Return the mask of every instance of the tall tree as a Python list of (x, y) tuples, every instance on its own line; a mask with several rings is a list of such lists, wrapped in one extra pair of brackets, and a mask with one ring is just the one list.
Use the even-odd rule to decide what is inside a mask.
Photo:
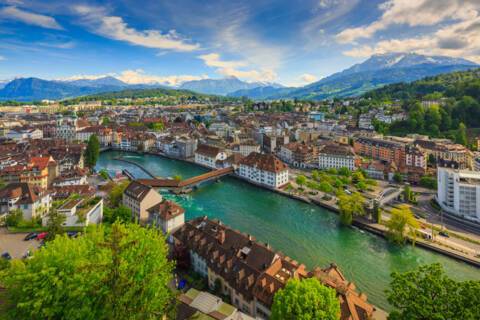
[(328, 320), (336, 320), (340, 318), (340, 307), (339, 300), (337, 299), (335, 290), (327, 287), (322, 284), (315, 278), (301, 280), (295, 279), (289, 280), (284, 289), (279, 290), (275, 295), (270, 320), (311, 320), (315, 319)]
[(391, 217), (386, 224), (387, 225), (389, 238), (394, 242), (399, 244), (403, 244), (408, 236), (409, 236), (415, 239), (416, 235), (416, 231), (419, 227), (419, 223), (418, 223), (408, 205), (402, 205), (398, 208), (393, 208), (390, 213), (391, 213)]
[(456, 319), (469, 320), (480, 319), (480, 281), (475, 281), (457, 282), (449, 278), (444, 272), (440, 264), (422, 266), (415, 270), (404, 273), (395, 272), (391, 275), (392, 279), (389, 289), (386, 291), (389, 303), (396, 309), (389, 314), (389, 319), (394, 320), (419, 320), (436, 319), (443, 320)]
[(65, 215), (52, 208), (48, 214), (47, 219), (48, 217), (47, 224), (47, 229), (48, 235), (47, 233), (46, 240), (49, 241), (54, 240), (57, 235), (60, 235), (64, 233), (63, 223), (64, 223), (66, 219)]
[(108, 231), (101, 226), (87, 230), (86, 234), (78, 238), (58, 237), (40, 250), (36, 251), (30, 260), (13, 260), (10, 267), (1, 273), (0, 284), (6, 288), (6, 319), (162, 319), (174, 305), (174, 298), (168, 286), (172, 278), (173, 264), (167, 260), (167, 247), (163, 234), (154, 228), (148, 229), (132, 224), (124, 225), (117, 222)]
[(94, 168), (98, 160), (100, 151), (100, 143), (97, 136), (94, 134), (95, 135), (91, 135), (88, 141), (87, 147), (85, 151), (85, 161), (86, 165), (90, 168)]
[(456, 143), (462, 144), (462, 145), (466, 146), (468, 142), (467, 137), (467, 133), (465, 124), (462, 121), (459, 125), (456, 135), (455, 139)]
[(114, 207), (118, 207), (121, 203), (124, 190), (125, 190), (129, 183), (129, 181), (122, 181), (124, 182), (115, 183), (112, 188), (109, 194), (109, 202), (110, 206)]
[(366, 199), (359, 193), (356, 192), (351, 195), (341, 194), (339, 198), (338, 204), (340, 212), (340, 217), (342, 224), (347, 225), (351, 225), (353, 220), (354, 216), (363, 216), (365, 213), (364, 204)]

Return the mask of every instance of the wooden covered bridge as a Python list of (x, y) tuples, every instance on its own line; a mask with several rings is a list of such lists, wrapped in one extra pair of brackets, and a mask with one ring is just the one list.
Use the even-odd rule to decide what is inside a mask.
[(143, 184), (156, 188), (161, 188), (168, 189), (176, 193), (185, 193), (191, 191), (195, 187), (204, 182), (219, 179), (219, 178), (230, 174), (234, 172), (234, 170), (231, 166), (227, 168), (213, 170), (203, 174), (183, 180), (167, 179), (160, 179), (156, 178), (148, 179), (137, 179), (137, 181)]

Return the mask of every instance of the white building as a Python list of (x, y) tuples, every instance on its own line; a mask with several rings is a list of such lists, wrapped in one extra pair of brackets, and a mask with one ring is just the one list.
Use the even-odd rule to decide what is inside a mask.
[(228, 156), (226, 152), (220, 148), (208, 145), (199, 145), (195, 153), (195, 163), (214, 169), (217, 168), (217, 161), (222, 161), (226, 160)]
[(240, 166), (238, 172), (239, 176), (251, 182), (269, 187), (270, 188), (278, 188), (285, 185), (289, 182), (289, 173), (288, 166), (271, 154), (262, 154), (255, 152), (253, 152), (240, 161)]
[[(80, 198), (78, 199), (72, 199), (67, 201), (60, 207), (57, 210), (59, 213), (65, 215), (65, 221), (62, 225), (67, 227), (74, 226), (85, 226), (93, 224), (98, 224), (102, 222), (103, 216), (103, 200), (94, 198), (89, 200)], [(45, 225), (48, 223), (48, 216), (45, 216), (43, 220), (42, 219), (42, 224)]]
[(338, 169), (343, 168), (347, 168), (350, 170), (356, 170), (355, 158), (356, 160), (355, 154), (350, 146), (338, 145), (327, 145), (319, 152), (318, 165), (320, 169), (328, 169), (333, 168)]
[(241, 154), (243, 156), (248, 156), (250, 153), (255, 152), (260, 152), (260, 145), (252, 141), (245, 141), (247, 142), (240, 143), (234, 146), (233, 149), (234, 152), (237, 153)]
[(447, 212), (469, 220), (480, 221), (480, 173), (478, 172), (445, 168), (438, 168), (437, 179), (438, 184), (437, 195), (437, 200), (443, 210)]
[(185, 210), (180, 206), (174, 202), (169, 200), (165, 200), (161, 202), (148, 209), (147, 210), (149, 214), (149, 223), (155, 226), (160, 227), (165, 234), (169, 234), (173, 231), (184, 225), (185, 221)]
[(6, 134), (6, 138), (11, 139), (17, 141), (19, 141), (31, 139), (42, 139), (43, 137), (43, 131), (39, 129), (12, 129)]
[(36, 186), (23, 182), (21, 183), (10, 183), (5, 188), (0, 191), (0, 213), (6, 213), (19, 208), (23, 213), (23, 219), (29, 221), (36, 218), (44, 216), (50, 210), (52, 201), (51, 198), (50, 193)]

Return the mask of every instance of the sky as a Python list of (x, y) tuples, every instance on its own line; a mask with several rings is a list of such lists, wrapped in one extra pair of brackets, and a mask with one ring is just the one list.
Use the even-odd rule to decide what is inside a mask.
[(226, 0), (222, 1), (198, 0), (123, 0), (110, 1), (0, 0), (0, 79), (6, 80), (18, 77), (37, 77), (45, 79), (68, 79), (95, 78), (110, 75), (128, 83), (160, 83), (175, 86), (185, 81), (208, 78), (237, 77), (246, 81), (275, 82), (290, 86), (302, 86), (366, 60), (370, 55), (394, 52), (412, 52), (430, 55), (444, 55), (464, 58), (480, 63), (480, 0)]

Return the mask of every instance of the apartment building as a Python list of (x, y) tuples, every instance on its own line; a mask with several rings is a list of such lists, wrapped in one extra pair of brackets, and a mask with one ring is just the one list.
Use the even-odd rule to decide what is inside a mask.
[(207, 279), (209, 287), (213, 289), (219, 282), (222, 293), (230, 297), (232, 304), (241, 311), (257, 319), (268, 319), (275, 294), (279, 290), (283, 288), (289, 279), (302, 279), (315, 277), (325, 285), (336, 290), (341, 307), (340, 320), (360, 320), (372, 318), (374, 310), (373, 306), (367, 302), (366, 294), (359, 294), (355, 289), (355, 285), (347, 280), (334, 263), (324, 269), (316, 268), (312, 271), (308, 271), (305, 266), (274, 250), (267, 244), (259, 243), (251, 236), (232, 229), (217, 220), (210, 220), (206, 217), (200, 217), (186, 222), (183, 226), (172, 234), (174, 245), (175, 259), (180, 263), (188, 263), (193, 270)]
[(29, 183), (44, 189), (47, 189), (58, 175), (58, 166), (51, 156), (47, 157), (34, 157), (22, 163), (19, 163), (15, 165), (6, 167), (0, 171), (0, 177), (4, 182), (11, 183), (17, 183), (22, 182)]
[(448, 140), (427, 140), (417, 139), (414, 143), (419, 149), (425, 152), (427, 156), (432, 155), (437, 163), (443, 164), (447, 164), (461, 170), (469, 169), (473, 169), (473, 153), (464, 146), (459, 144), (455, 144)]
[(50, 210), (52, 201), (51, 198), (50, 193), (43, 189), (28, 183), (21, 182), (19, 183), (9, 183), (4, 189), (0, 190), (0, 213), (6, 213), (15, 209), (20, 209), (23, 213), (23, 219), (28, 221), (39, 217), (43, 217)]
[(169, 234), (180, 227), (185, 223), (185, 210), (180, 206), (174, 202), (169, 200), (165, 200), (158, 203), (152, 207), (146, 210), (149, 214), (149, 223), (155, 226), (160, 227), (165, 234)]
[(280, 147), (280, 151), (278, 154), (280, 159), (290, 165), (301, 168), (307, 168), (316, 166), (318, 158), (318, 150), (316, 146), (304, 144), (304, 143), (293, 142), (287, 144)]
[(245, 141), (234, 145), (233, 148), (233, 152), (241, 155), (245, 157), (249, 155), (250, 153), (255, 152), (259, 153), (261, 150), (261, 146), (253, 141)]
[(139, 222), (140, 224), (145, 225), (149, 223), (149, 214), (148, 210), (158, 203), (162, 202), (163, 198), (156, 190), (149, 186), (143, 184), (136, 181), (132, 181), (125, 190), (123, 194), (122, 203), (127, 207), (131, 209), (133, 218)]
[(347, 168), (350, 170), (355, 170), (357, 166), (356, 156), (351, 147), (347, 145), (333, 144), (327, 144), (320, 150), (318, 158), (318, 167), (321, 169), (328, 169), (333, 168), (338, 169), (343, 168)]
[(195, 152), (195, 163), (214, 169), (217, 168), (217, 161), (222, 161), (226, 160), (228, 156), (226, 152), (222, 149), (218, 147), (212, 146), (210, 145), (200, 144)]
[(399, 170), (403, 171), (405, 167), (405, 144), (398, 142), (375, 138), (364, 137), (360, 137), (354, 141), (354, 145), (353, 147), (356, 154), (371, 158), (371, 159), (385, 161), (394, 163)]
[(239, 176), (251, 182), (271, 188), (278, 188), (287, 184), (289, 180), (289, 173), (288, 166), (272, 154), (262, 154), (255, 152), (253, 152), (239, 162), (239, 168), (237, 172)]
[(437, 200), (441, 207), (447, 212), (466, 219), (478, 222), (480, 222), (480, 172), (461, 170), (446, 168), (438, 168), (437, 173), (437, 180), (438, 184), (437, 195)]
[(43, 137), (43, 131), (38, 129), (32, 128), (14, 128), (16, 129), (12, 129), (6, 134), (6, 138), (11, 139), (15, 141), (31, 140), (36, 139), (42, 139)]

